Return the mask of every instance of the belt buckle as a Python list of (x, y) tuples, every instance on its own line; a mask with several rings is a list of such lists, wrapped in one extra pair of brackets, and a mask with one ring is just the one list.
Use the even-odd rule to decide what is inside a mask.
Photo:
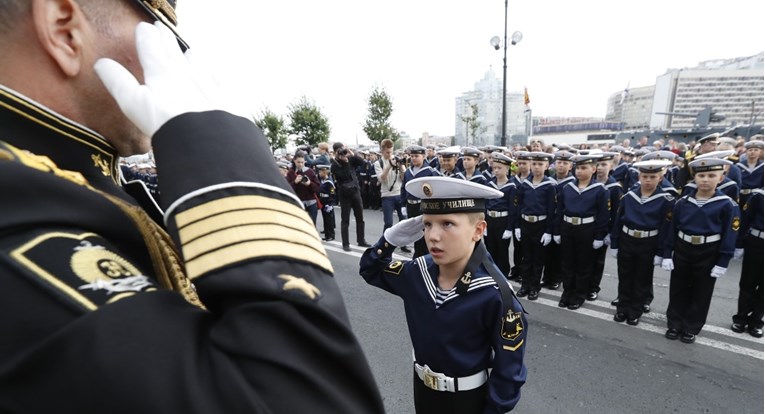
[(433, 390), (440, 391), (439, 384), (440, 374), (435, 374), (426, 366), (423, 372), (423, 381), (425, 386)]
[(571, 220), (571, 224), (576, 225), (580, 225), (581, 223), (581, 222), (580, 218), (576, 217), (572, 217)]
[(528, 216), (527, 219), (527, 221), (531, 223), (535, 223), (537, 221), (537, 217), (535, 216)]
[(644, 232), (639, 230), (635, 230), (634, 233), (636, 238), (644, 238)]
[(703, 242), (704, 237), (703, 236), (693, 235), (695, 236), (691, 236), (691, 244), (697, 245), (698, 244), (702, 244)]

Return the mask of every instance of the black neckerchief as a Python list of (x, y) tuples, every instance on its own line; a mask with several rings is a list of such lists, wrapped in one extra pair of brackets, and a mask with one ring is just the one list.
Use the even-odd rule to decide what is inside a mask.
[(474, 250), (464, 270), (461, 278), (457, 281), (456, 288), (456, 292), (461, 295), (466, 293), (475, 273), (482, 263), (487, 271), (492, 277), (499, 288), (502, 297), (503, 305), (503, 315), (507, 313), (510, 309), (514, 298), (520, 304), (511, 286), (490, 258), (483, 240), (476, 242)]

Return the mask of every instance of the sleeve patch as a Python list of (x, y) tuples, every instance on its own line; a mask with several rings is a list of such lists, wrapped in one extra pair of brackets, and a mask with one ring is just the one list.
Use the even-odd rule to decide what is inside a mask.
[(29, 276), (35, 284), (79, 310), (94, 310), (103, 305), (115, 302), (140, 292), (157, 290), (153, 280), (149, 278), (128, 260), (116, 253), (116, 249), (105, 240), (94, 233), (77, 234), (61, 232), (52, 232), (39, 235), (8, 252), (12, 263), (24, 270), (23, 274)]
[(740, 228), (740, 218), (738, 217), (734, 217), (732, 221), (732, 229), (733, 231), (738, 232)]
[(514, 312), (511, 308), (503, 320), (501, 335), (503, 339), (513, 342), (517, 341), (521, 336), (524, 330), (524, 326), (522, 312)]
[(392, 261), (384, 270), (384, 272), (396, 275), (399, 275), (403, 268), (403, 262), (401, 261)]

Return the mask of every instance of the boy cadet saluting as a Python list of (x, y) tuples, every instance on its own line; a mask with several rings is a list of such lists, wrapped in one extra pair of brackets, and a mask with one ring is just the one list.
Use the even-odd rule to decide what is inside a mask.
[[(506, 280), (487, 253), (482, 237), (486, 224), (484, 220), (485, 199), (502, 197), (502, 192), (484, 185), (446, 177), (428, 177), (413, 180), (406, 185), (406, 190), (421, 199), (422, 216), (405, 220), (386, 230), (380, 240), (363, 254), (360, 264), (360, 273), (368, 283), (402, 297), (414, 351), (414, 405), (417, 413), (503, 413), (512, 409), (520, 399), (520, 388), (526, 380), (526, 369), (523, 363), (527, 327), (524, 311)], [(392, 261), (391, 254), (397, 246), (409, 244), (421, 237), (424, 228), (429, 254), (408, 262)]]
[(635, 163), (633, 167), (639, 170), (639, 187), (626, 193), (619, 205), (611, 232), (611, 255), (617, 258), (618, 274), (618, 297), (617, 310), (614, 316), (615, 322), (626, 322), (631, 325), (637, 325), (646, 305), (652, 296), (651, 289), (653, 278), (654, 266), (661, 263), (660, 251), (668, 234), (674, 200), (673, 196), (659, 187), (667, 167), (673, 164), (668, 160), (650, 160)]
[(724, 167), (732, 163), (728, 160), (714, 158), (696, 159), (689, 163), (697, 189), (695, 193), (681, 197), (677, 202), (673, 210), (670, 233), (665, 246), (661, 268), (671, 272), (668, 310), (666, 311), (668, 328), (665, 334), (666, 338), (673, 340), (680, 338), (683, 343), (694, 343), (697, 335), (705, 323), (712, 297), (716, 280), (725, 274), (728, 264), (734, 253), (740, 222), (738, 205), (729, 197), (721, 193), (716, 187), (723, 179)]

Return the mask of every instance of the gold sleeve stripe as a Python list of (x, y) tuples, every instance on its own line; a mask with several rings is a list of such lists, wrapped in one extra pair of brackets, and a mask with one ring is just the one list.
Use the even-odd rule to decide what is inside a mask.
[(258, 224), (262, 225), (275, 224), (280, 224), (288, 230), (300, 231), (309, 234), (315, 234), (315, 229), (310, 221), (303, 220), (302, 217), (296, 217), (280, 211), (260, 209), (248, 209), (246, 210), (234, 211), (216, 215), (205, 218), (187, 225), (180, 229), (179, 234), (181, 243), (185, 245), (199, 238), (220, 230), (247, 225), (253, 225)]
[(282, 241), (313, 249), (317, 253), (324, 255), (324, 249), (316, 235), (312, 235), (277, 224), (254, 224), (229, 228), (211, 233), (184, 244), (182, 250), (186, 260), (191, 260), (219, 249), (223, 247), (253, 241)]
[(261, 240), (242, 243), (225, 247), (186, 262), (187, 275), (192, 279), (228, 265), (245, 260), (270, 257), (277, 258), (287, 258), (312, 263), (328, 271), (333, 272), (331, 264), (326, 255), (306, 246), (292, 243), (281, 240)]
[(242, 196), (234, 196), (216, 200), (200, 205), (178, 214), (174, 217), (179, 230), (189, 224), (214, 215), (240, 210), (253, 209), (262, 209), (279, 211), (291, 216), (293, 221), (297, 218), (301, 219), (312, 226), (312, 222), (307, 214), (303, 209), (294, 204), (280, 200), (263, 196), (251, 195), (246, 195)]

